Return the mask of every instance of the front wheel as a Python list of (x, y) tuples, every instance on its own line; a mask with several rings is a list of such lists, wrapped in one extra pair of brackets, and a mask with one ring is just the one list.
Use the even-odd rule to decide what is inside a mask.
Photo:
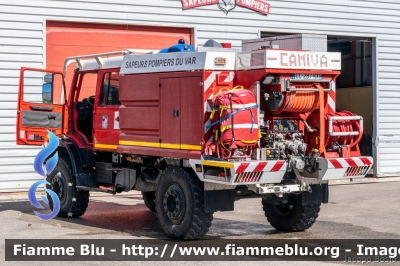
[(276, 229), (282, 231), (294, 232), (299, 231), (303, 231), (311, 227), (315, 222), (318, 216), (320, 209), (320, 203), (307, 206), (302, 205), (302, 194), (297, 194), (292, 197), (287, 203), (282, 203), (279, 205), (275, 205), (270, 203), (265, 199), (262, 200), (263, 209), (269, 223)]
[[(89, 198), (89, 191), (78, 191), (76, 188), (76, 182), (72, 172), (71, 164), (69, 158), (65, 157), (60, 157), (56, 166), (52, 172), (48, 176), (46, 180), (51, 184), (46, 187), (52, 190), (58, 195), (60, 202), (60, 210), (58, 214), (59, 217), (66, 217), (73, 218), (78, 217), (84, 214), (88, 206)], [(53, 209), (52, 199), (48, 195), (49, 204), (51, 209)]]
[(176, 167), (168, 167), (162, 175), (156, 191), (155, 206), (157, 218), (161, 227), (166, 234), (170, 237), (178, 239), (196, 239), (205, 236), (209, 229), (213, 218), (212, 214), (204, 213), (204, 194), (203, 183), (193, 174), (186, 172), (184, 169)]

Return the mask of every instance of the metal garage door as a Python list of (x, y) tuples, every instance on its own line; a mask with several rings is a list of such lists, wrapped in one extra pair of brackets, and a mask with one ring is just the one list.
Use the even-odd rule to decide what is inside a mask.
[[(193, 43), (192, 33), (192, 29), (188, 28), (160, 27), (103, 24), (85, 23), (63, 22), (48, 21), (46, 25), (46, 65), (47, 69), (57, 69), (62, 70), (65, 58), (72, 56), (102, 53), (114, 51), (123, 51), (129, 48), (135, 49), (158, 50), (178, 43), (178, 39), (184, 39), (186, 43)], [(71, 64), (69, 68), (66, 83), (68, 89), (72, 78), (71, 73), (75, 64)]]

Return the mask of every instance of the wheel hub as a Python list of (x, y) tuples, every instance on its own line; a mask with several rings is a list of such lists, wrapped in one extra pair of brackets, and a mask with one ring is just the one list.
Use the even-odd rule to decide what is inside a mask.
[(53, 178), (51, 182), (51, 186), (53, 191), (57, 194), (61, 202), (62, 201), (63, 201), (66, 195), (66, 191), (65, 191), (67, 188), (65, 179), (61, 172), (58, 172)]
[(293, 205), (289, 204), (285, 204), (280, 206), (275, 205), (274, 208), (277, 213), (281, 216), (285, 216), (289, 215), (292, 211), (293, 207)]
[(169, 220), (175, 224), (179, 224), (182, 220), (184, 215), (185, 209), (185, 199), (184, 194), (181, 187), (176, 184), (172, 184), (174, 185), (169, 186), (165, 192), (164, 194), (163, 201), (163, 206), (165, 213)]

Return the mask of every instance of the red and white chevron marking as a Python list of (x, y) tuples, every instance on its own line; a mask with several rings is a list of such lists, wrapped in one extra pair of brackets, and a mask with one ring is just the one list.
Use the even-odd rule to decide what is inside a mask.
[(332, 90), (330, 90), (327, 97), (328, 109), (328, 113), (334, 113), (336, 109), (336, 88), (335, 90), (336, 85), (334, 82), (333, 85)]
[[(213, 132), (212, 128), (211, 128), (207, 130), (207, 126), (211, 124), (211, 120), (209, 118), (211, 114), (212, 110), (212, 105), (213, 91), (215, 84), (217, 76), (217, 75), (221, 73), (220, 71), (213, 71), (208, 73), (209, 75), (205, 78), (204, 85), (204, 110), (206, 114), (206, 118), (204, 126), (204, 131), (205, 137), (204, 135), (205, 142), (211, 142), (213, 139)], [(234, 79), (235, 74), (232, 70), (229, 74), (225, 80), (225, 82), (230, 82)]]
[(285, 171), (286, 169), (286, 163), (284, 160), (280, 160), (274, 161), (270, 160), (272, 161), (252, 162), (244, 162), (239, 164), (235, 164), (235, 173), (254, 172), (270, 172)]
[(371, 157), (353, 157), (349, 158), (344, 158), (328, 159), (328, 168), (333, 169), (346, 168), (350, 167), (367, 166), (371, 166), (373, 163), (373, 158)]

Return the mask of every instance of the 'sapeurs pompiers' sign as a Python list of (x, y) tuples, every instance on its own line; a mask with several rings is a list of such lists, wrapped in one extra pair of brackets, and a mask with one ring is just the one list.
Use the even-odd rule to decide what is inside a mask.
[(204, 6), (208, 5), (217, 4), (218, 8), (226, 14), (237, 6), (241, 6), (255, 11), (265, 15), (268, 15), (270, 11), (270, 4), (262, 0), (182, 0), (182, 8), (187, 9)]
[(168, 53), (164, 54), (138, 55), (125, 55), (121, 68), (121, 74), (125, 74), (140, 73), (178, 71), (182, 71), (204, 69), (206, 56), (206, 53)]

